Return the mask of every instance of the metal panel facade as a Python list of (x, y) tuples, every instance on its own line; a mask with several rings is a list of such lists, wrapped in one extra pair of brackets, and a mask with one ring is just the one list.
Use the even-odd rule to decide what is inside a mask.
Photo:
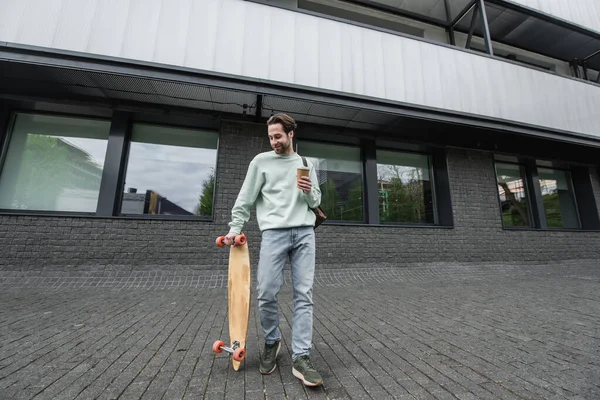
[(574, 0), (570, 1), (564, 0), (510, 0), (510, 2), (522, 5), (570, 22), (595, 31), (600, 33), (600, 3), (596, 0)]
[(596, 86), (446, 47), (290, 11), (237, 0), (22, 0), (0, 0), (0, 41), (56, 48), (226, 73), (351, 93), (470, 114), (486, 116), (600, 137), (600, 111), (593, 105), (600, 104), (600, 89)]

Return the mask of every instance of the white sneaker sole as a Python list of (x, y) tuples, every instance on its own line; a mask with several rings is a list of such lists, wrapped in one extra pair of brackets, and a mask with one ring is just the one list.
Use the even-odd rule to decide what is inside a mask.
[(322, 385), (323, 382), (322, 381), (317, 383), (312, 383), (305, 380), (303, 375), (293, 367), (293, 375), (299, 379), (307, 386), (313, 387), (317, 386)]

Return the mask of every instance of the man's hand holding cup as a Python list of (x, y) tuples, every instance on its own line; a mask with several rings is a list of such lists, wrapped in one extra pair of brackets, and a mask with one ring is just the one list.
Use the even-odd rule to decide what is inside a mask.
[(310, 193), (312, 187), (312, 183), (310, 179), (309, 174), (310, 170), (305, 167), (301, 167), (297, 169), (297, 187), (301, 190), (306, 194)]

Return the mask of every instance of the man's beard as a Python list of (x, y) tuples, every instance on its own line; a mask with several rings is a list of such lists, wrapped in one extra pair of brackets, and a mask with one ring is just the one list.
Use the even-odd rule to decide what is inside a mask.
[(286, 144), (288, 145), (283, 145), (283, 144), (278, 148), (274, 148), (275, 152), (280, 154), (287, 153), (289, 150), (291, 146), (291, 143)]

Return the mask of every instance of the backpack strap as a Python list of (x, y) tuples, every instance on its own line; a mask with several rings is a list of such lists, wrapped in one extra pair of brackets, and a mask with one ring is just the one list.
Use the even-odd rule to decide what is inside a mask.
[(305, 157), (301, 156), (303, 163), (304, 166), (307, 167), (309, 166), (307, 166), (307, 162), (305, 158)]

